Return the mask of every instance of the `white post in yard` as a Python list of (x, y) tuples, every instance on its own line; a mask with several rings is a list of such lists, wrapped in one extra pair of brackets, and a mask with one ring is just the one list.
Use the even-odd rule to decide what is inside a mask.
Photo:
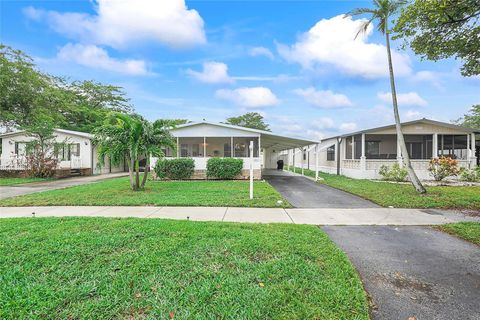
[(253, 151), (254, 145), (253, 141), (250, 141), (249, 149), (250, 151), (250, 199), (253, 199)]
[(318, 146), (320, 145), (316, 144), (315, 149), (315, 181), (318, 181), (318, 153), (319, 150)]

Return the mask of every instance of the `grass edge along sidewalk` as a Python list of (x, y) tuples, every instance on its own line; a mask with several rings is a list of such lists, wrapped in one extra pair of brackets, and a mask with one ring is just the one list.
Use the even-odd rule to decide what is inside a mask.
[(10, 186), (22, 184), (26, 184), (38, 182), (42, 182), (54, 180), (54, 178), (33, 178), (35, 177), (30, 178), (26, 178), (8, 177), (0, 177), (0, 186)]
[(242, 180), (205, 180), (165, 181), (148, 181), (145, 191), (131, 191), (127, 177), (122, 177), (71, 187), (34, 193), (0, 200), (0, 206), (138, 206), (152, 205), (157, 206), (202, 206), (233, 207), (264, 207), (291, 208), (290, 204), (266, 181), (254, 181), (254, 200), (249, 200), (249, 182)]
[(36, 218), (32, 219), (4, 219), (0, 225), (3, 242), (0, 246), (0, 317), (7, 319), (34, 318), (152, 318), (204, 319), (220, 318), (245, 319), (368, 319), (368, 303), (359, 276), (345, 254), (316, 226), (276, 224), (249, 224), (161, 220), (96, 218)]
[(434, 227), (457, 237), (478, 245), (480, 246), (480, 222), (461, 222), (459, 223), (446, 224), (444, 225)]

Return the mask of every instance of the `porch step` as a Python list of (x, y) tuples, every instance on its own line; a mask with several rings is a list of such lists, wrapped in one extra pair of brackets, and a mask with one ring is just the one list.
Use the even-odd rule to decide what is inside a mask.
[(79, 169), (71, 169), (70, 172), (70, 176), (80, 176), (81, 174), (81, 170)]

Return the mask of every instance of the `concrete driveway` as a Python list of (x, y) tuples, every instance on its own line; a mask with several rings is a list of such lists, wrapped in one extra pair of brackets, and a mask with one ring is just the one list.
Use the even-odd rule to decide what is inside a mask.
[(372, 319), (407, 319), (412, 316), (419, 320), (430, 319), (480, 319), (480, 247), (427, 227), (405, 226), (329, 226), (322, 229), (345, 251), (360, 274), (365, 287), (373, 302)]
[(129, 175), (128, 172), (121, 172), (119, 173), (112, 173), (99, 175), (67, 178), (62, 179), (43, 182), (22, 184), (10, 186), (4, 186), (0, 187), (0, 199), (44, 191), (64, 188), (79, 185), (91, 183), (107, 179), (115, 178)]
[(286, 171), (267, 171), (263, 174), (263, 178), (269, 182), (272, 186), (296, 208), (379, 208), (379, 206), (367, 200), (343, 191), (321, 184), (317, 183), (312, 180), (305, 177), (293, 174)]

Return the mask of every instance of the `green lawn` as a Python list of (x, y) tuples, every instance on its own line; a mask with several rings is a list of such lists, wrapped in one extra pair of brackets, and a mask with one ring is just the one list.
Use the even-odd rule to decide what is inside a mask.
[[(476, 186), (463, 186), (459, 187), (445, 186), (427, 187), (427, 194), (423, 195), (417, 193), (414, 189), (411, 184), (400, 184), (349, 178), (344, 176), (339, 176), (320, 172), (319, 176), (325, 179), (318, 182), (346, 191), (372, 201), (385, 207), (390, 206), (406, 208), (452, 208), (461, 209), (465, 208), (472, 209), (480, 209), (480, 187)], [(315, 172), (311, 170), (304, 170), (304, 174), (313, 177), (315, 176)], [(301, 169), (297, 168), (296, 172), (300, 173)]]
[(0, 186), (7, 186), (19, 184), (30, 183), (35, 182), (39, 182), (51, 180), (54, 178), (7, 178), (2, 177), (1, 179), (0, 177)]
[[(249, 200), (249, 181), (226, 181), (147, 181), (146, 190), (137, 192), (131, 191), (128, 178), (124, 177), (102, 181), (96, 183), (37, 193), (0, 200), (0, 206), (27, 206), (34, 205), (38, 206), (57, 205), (121, 205), (130, 206), (147, 205), (170, 206), (225, 206), (248, 207), (290, 207), (289, 203), (267, 182), (254, 181), (254, 200)], [(281, 204), (276, 203), (281, 200)]]
[(438, 226), (438, 230), (439, 229), (446, 232), (473, 243), (480, 245), (480, 222), (462, 222), (458, 223), (455, 223)]
[(318, 227), (280, 224), (267, 225), (174, 221), (155, 219), (55, 218), (2, 219), (0, 229), (0, 319), (170, 319), (315, 319), (368, 319), (367, 299), (359, 277), (345, 255)]

